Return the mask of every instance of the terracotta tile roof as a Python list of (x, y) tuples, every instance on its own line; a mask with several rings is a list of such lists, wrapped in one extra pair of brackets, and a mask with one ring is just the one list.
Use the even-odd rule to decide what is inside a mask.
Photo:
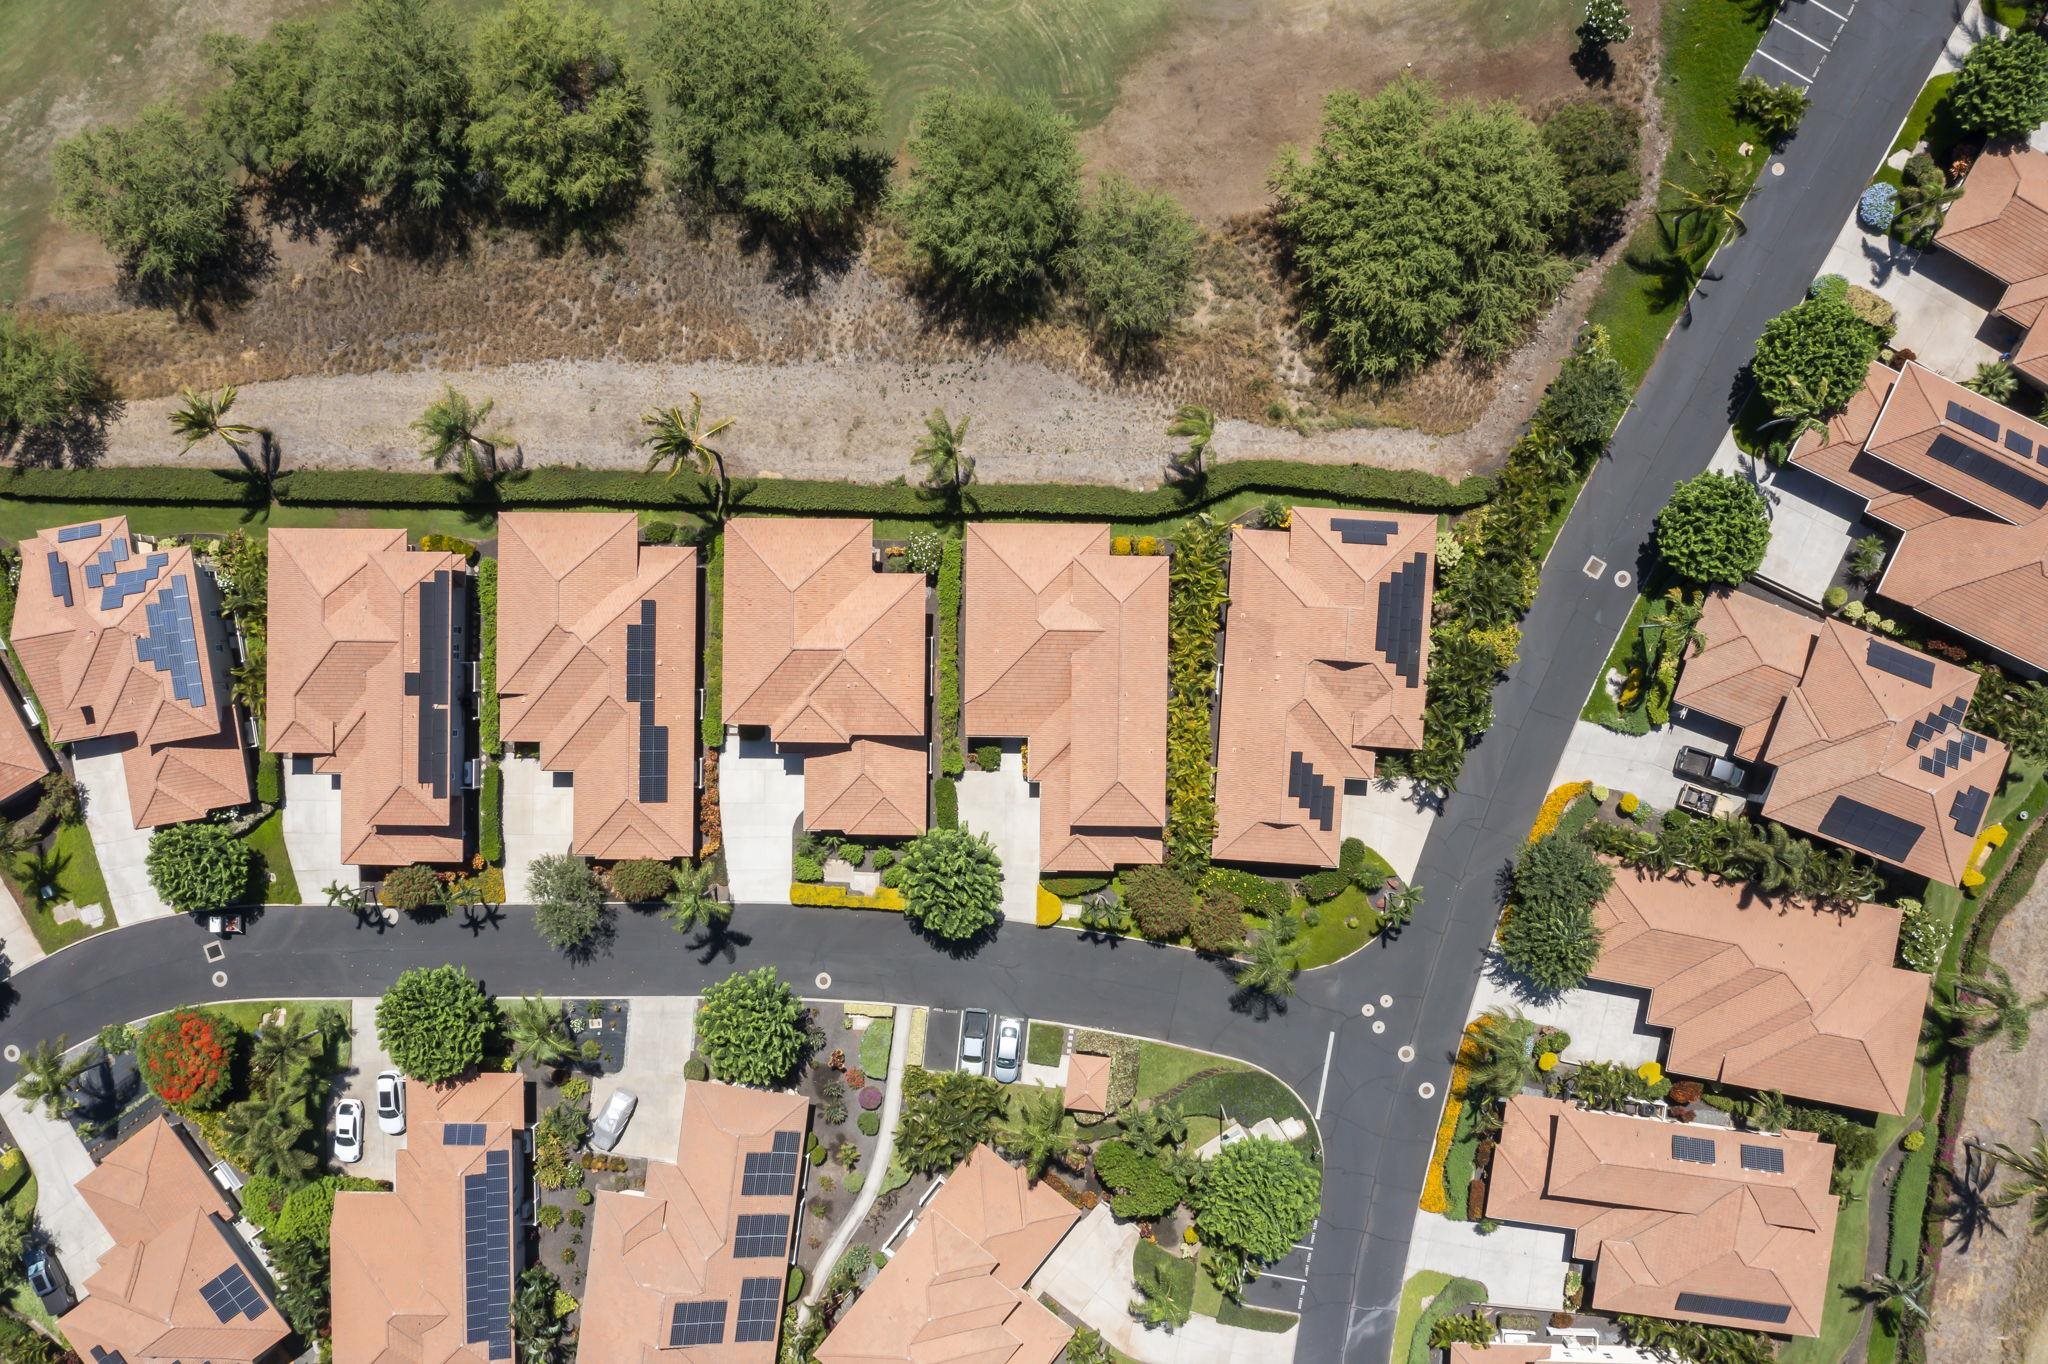
[[(396, 1159), (393, 1192), (339, 1192), (332, 1222), (332, 1335), (334, 1364), (486, 1364), (513, 1359), (509, 1334), (493, 1341), (485, 1320), (469, 1322), (467, 1254), (484, 1248), (489, 1237), (483, 1228), (472, 1238), (464, 1225), (469, 1198), (494, 1216), (501, 1206), (508, 1228), (517, 1216), (524, 1176), (511, 1167), (524, 1158), (515, 1135), (526, 1126), (526, 1084), (519, 1074), (493, 1073), (446, 1085), (410, 1084), (408, 1132)], [(521, 1263), (515, 1226), (502, 1287), (508, 1304)], [(496, 1291), (496, 1276), (485, 1274), (476, 1285), (479, 1291)], [(499, 1181), (510, 1171), (502, 1203), (496, 1198)]]
[[(86, 1296), (62, 1318), (62, 1329), (82, 1358), (93, 1359), (95, 1350), (125, 1358), (131, 1364), (172, 1364), (179, 1359), (205, 1358), (226, 1363), (260, 1360), (291, 1333), (272, 1303), (270, 1281), (233, 1226), (236, 1216), (185, 1138), (160, 1116), (125, 1140), (77, 1188), (115, 1242), (82, 1288)], [(237, 1292), (231, 1307), (217, 1311), (206, 1293), (225, 1303), (214, 1284), (224, 1275)]]
[(274, 753), (311, 756), (315, 771), (340, 774), (342, 797), (341, 861), (369, 866), (458, 862), (464, 857), (461, 779), (465, 755), (460, 697), (467, 687), (468, 571), (458, 554), (409, 550), (403, 529), (279, 529), (270, 532), (267, 744)]
[(1686, 663), (1673, 699), (1740, 728), (1736, 754), (1774, 767), (1763, 815), (1952, 886), (1958, 884), (1983, 819), (1984, 805), (1997, 786), (2009, 755), (2004, 744), (1967, 730), (1962, 723), (1979, 681), (1977, 674), (1926, 654), (1910, 651), (1835, 620), (1819, 622), (1751, 596), (1723, 593), (1709, 598), (1701, 625), (1707, 647)]
[(1919, 481), (1947, 493), (1986, 514), (2017, 525), (2041, 519), (2048, 510), (2048, 472), (2034, 456), (2048, 441), (2048, 429), (1915, 363), (1908, 362), (1890, 391), (1868, 440), (1867, 453)]
[(1042, 869), (1081, 873), (1162, 861), (1165, 810), (1166, 634), (1169, 564), (1162, 556), (1112, 556), (1107, 525), (975, 523), (966, 530), (963, 657), (964, 731), (972, 740), (1022, 736), (1028, 743), (1029, 779), (1039, 784)]
[(1666, 1070), (1754, 1089), (1776, 1089), (1808, 1100), (1892, 1114), (1903, 1114), (1930, 977), (1893, 966), (1901, 918), (1899, 910), (1863, 903), (1844, 913), (1754, 895), (1744, 886), (1649, 876), (1616, 868), (1614, 886), (1595, 910), (1604, 941), (1593, 978), (1650, 990), (1646, 1022), (1670, 1030)]
[[(694, 770), (698, 648), (695, 548), (639, 545), (636, 515), (624, 513), (506, 513), (499, 518), (498, 667), (502, 733), (507, 742), (538, 745), (543, 768), (574, 773), (574, 852), (600, 860), (688, 857), (695, 845)], [(643, 698), (631, 677), (643, 640), (651, 651), (644, 665), (653, 689)]]
[(872, 520), (739, 517), (726, 525), (724, 584), (724, 709), (728, 725), (765, 727), (778, 745), (805, 754), (805, 827), (884, 837), (914, 835), (925, 829), (928, 788), (926, 752), (926, 579), (916, 574), (878, 574), (872, 566)]
[[(796, 1222), (804, 1134), (809, 1128), (809, 1102), (800, 1095), (687, 1081), (675, 1162), (649, 1162), (645, 1191), (597, 1193), (578, 1354), (619, 1364), (675, 1360), (688, 1364), (773, 1364), (781, 1316), (790, 1230)], [(672, 1345), (672, 1329), (683, 1304), (703, 1304), (699, 1319), (717, 1321), (719, 1340), (687, 1346)], [(740, 1303), (750, 1280), (757, 1294), (772, 1293), (773, 1311), (764, 1335), (740, 1332)], [(772, 1248), (759, 1237), (741, 1249), (734, 1239), (742, 1217), (778, 1217), (784, 1235)], [(757, 1174), (756, 1191), (748, 1191), (747, 1165), (775, 1166), (779, 1133), (789, 1180), (780, 1186)]]
[(0, 668), (0, 708), (6, 712), (0, 715), (0, 805), (39, 785), (45, 774), (51, 770), (51, 764), (40, 740), (33, 730), (15, 692), (12, 679)]
[(1577, 1109), (1561, 1101), (1525, 1095), (1510, 1099), (1489, 1182), (1487, 1213), (1498, 1220), (1571, 1230), (1573, 1259), (1595, 1263), (1590, 1305), (1599, 1311), (1637, 1313), (1803, 1337), (1819, 1334), (1826, 1297), (1838, 1201), (1828, 1192), (1834, 1148), (1802, 1132), (1773, 1136)]
[(1065, 1109), (1094, 1113), (1107, 1113), (1111, 1060), (1108, 1056), (1074, 1051), (1068, 1058), (1068, 1073), (1064, 1094)]
[(1973, 165), (1960, 198), (1949, 209), (1935, 238), (1936, 244), (2007, 285), (2018, 285), (2048, 275), (2048, 156), (2022, 146), (1988, 148)]
[(819, 1364), (936, 1364), (940, 1361), (980, 1364), (1054, 1364), (1074, 1333), (1022, 1287), (1077, 1220), (1078, 1213), (1046, 1184), (1034, 1185), (985, 1145), (976, 1148), (920, 1213), (916, 1225), (881, 1272), (839, 1321), (815, 1353)]
[(1422, 741), (1436, 534), (1435, 516), (1354, 513), (1297, 507), (1287, 531), (1234, 530), (1218, 756), (1216, 858), (1235, 861), (1335, 867), (1342, 842), (1341, 797), (1346, 783), (1372, 777), (1378, 749), (1415, 749)]
[(11, 640), (57, 743), (134, 736), (121, 758), (131, 809), (138, 829), (201, 818), (212, 810), (246, 805), (251, 797), (248, 767), (227, 697), (228, 663), (224, 632), (210, 584), (199, 572), (188, 548), (154, 549), (134, 538), (124, 517), (45, 530), (22, 544), (22, 577), (11, 632)]

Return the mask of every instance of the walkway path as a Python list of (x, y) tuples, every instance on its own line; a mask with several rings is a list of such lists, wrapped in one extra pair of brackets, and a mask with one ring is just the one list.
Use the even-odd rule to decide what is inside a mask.
[(819, 1301), (834, 1268), (859, 1233), (887, 1178), (893, 1155), (894, 1136), (902, 1104), (902, 1084), (907, 1066), (908, 1044), (914, 1010), (910, 1006), (898, 1004), (895, 1009), (888, 1068), (877, 1149), (868, 1163), (868, 1176), (856, 1198), (841, 1219), (838, 1228), (816, 1261), (816, 1271), (803, 1298), (802, 1318), (807, 1319)]

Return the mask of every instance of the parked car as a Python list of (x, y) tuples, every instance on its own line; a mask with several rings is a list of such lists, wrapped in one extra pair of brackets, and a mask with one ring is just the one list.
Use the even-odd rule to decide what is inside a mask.
[(352, 1164), (361, 1161), (363, 1153), (363, 1106), (360, 1100), (346, 1097), (336, 1105), (333, 1146), (335, 1158), (343, 1164)]
[(1733, 794), (1742, 794), (1748, 789), (1755, 776), (1755, 769), (1748, 763), (1688, 746), (1679, 749), (1674, 767), (1674, 774), (1687, 780)]
[(981, 1009), (967, 1009), (962, 1014), (959, 1060), (960, 1069), (979, 1075), (986, 1073), (988, 1066), (988, 1042), (990, 1019), (988, 1011)]
[(23, 1255), (23, 1267), (28, 1283), (40, 1299), (46, 1302), (57, 1296), (57, 1266), (46, 1245), (41, 1242), (35, 1242), (28, 1246)]
[(377, 1120), (381, 1131), (390, 1135), (400, 1135), (406, 1131), (404, 1078), (397, 1070), (387, 1070), (378, 1074), (375, 1087)]
[(1024, 1044), (1024, 1025), (1021, 1019), (1006, 1017), (999, 1022), (994, 1057), (994, 1077), (1003, 1084), (1014, 1083), (1019, 1077)]
[(637, 1094), (630, 1090), (621, 1088), (614, 1091), (593, 1123), (590, 1141), (594, 1150), (610, 1153), (621, 1138), (637, 1107)]

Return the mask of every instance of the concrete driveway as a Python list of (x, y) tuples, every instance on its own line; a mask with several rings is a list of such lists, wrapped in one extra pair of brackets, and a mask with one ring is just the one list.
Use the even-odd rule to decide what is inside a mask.
[(672, 1162), (676, 1158), (684, 1091), (683, 1065), (694, 1048), (694, 1019), (697, 1001), (693, 996), (630, 996), (625, 1062), (619, 1073), (595, 1080), (591, 1096), (592, 1114), (600, 1113), (613, 1091), (625, 1087), (637, 1095), (637, 1107), (613, 1154)]
[(1480, 1235), (1474, 1223), (1456, 1221), (1435, 1213), (1417, 1212), (1404, 1279), (1427, 1268), (1478, 1281), (1486, 1286), (1488, 1302), (1551, 1312), (1562, 1308), (1565, 1276), (1569, 1266), (1566, 1251), (1569, 1233), (1504, 1223), (1490, 1234)]
[(1379, 853), (1406, 882), (1412, 880), (1428, 835), (1439, 815), (1438, 805), (1420, 798), (1415, 783), (1402, 781), (1385, 790), (1376, 782), (1367, 782), (1357, 791), (1348, 783), (1342, 796), (1341, 829), (1344, 838), (1357, 838)]
[(567, 854), (573, 841), (574, 793), (571, 774), (553, 774), (542, 767), (538, 758), (510, 756), (502, 760), (503, 792), (503, 825), (506, 893), (509, 903), (528, 903), (527, 876), (533, 861), (546, 854)]
[(740, 903), (788, 904), (792, 876), (794, 832), (804, 810), (803, 757), (781, 754), (769, 739), (737, 739), (729, 735), (729, 743), (719, 765), (721, 819), (731, 898)]
[(1491, 1007), (1518, 1011), (1536, 1023), (1562, 1029), (1572, 1037), (1562, 1056), (1573, 1062), (1604, 1061), (1635, 1067), (1647, 1061), (1661, 1060), (1667, 1033), (1644, 1022), (1648, 992), (1638, 989), (1592, 982), (1553, 998), (1531, 999), (1518, 989), (1495, 951), (1488, 951), (1472, 1001), (1471, 1013), (1475, 1016)]
[(42, 1110), (23, 1103), (10, 1086), (0, 1093), (0, 1116), (14, 1136), (37, 1179), (37, 1220), (51, 1243), (75, 1293), (83, 1293), (85, 1283), (97, 1270), (101, 1258), (115, 1243), (76, 1189), (79, 1182), (96, 1167), (75, 1131), (63, 1120), (44, 1117)]
[(1552, 789), (1563, 783), (1583, 780), (1610, 787), (1615, 793), (1632, 792), (1658, 810), (1673, 808), (1684, 781), (1672, 773), (1680, 747), (1692, 746), (1717, 754), (1729, 753), (1735, 733), (1730, 728), (1699, 714), (1679, 718), (1674, 708), (1672, 722), (1641, 736), (1624, 734), (1584, 720), (1576, 721), (1551, 783)]
[(1000, 860), (1004, 879), (1003, 910), (1006, 919), (1035, 924), (1040, 871), (1041, 837), (1039, 797), (1025, 777), (1021, 745), (1006, 741), (999, 771), (985, 772), (971, 762), (958, 781), (960, 826), (988, 836)]
[[(378, 1040), (375, 1016), (378, 1001), (375, 997), (350, 999), (351, 1047), (351, 1067), (344, 1075), (339, 1097), (356, 1097), (364, 1106), (364, 1153), (361, 1161), (348, 1166), (333, 1167), (351, 1175), (388, 1181), (394, 1178), (396, 1153), (404, 1146), (406, 1137), (384, 1134), (376, 1122), (375, 1078), (379, 1072), (392, 1067), (389, 1055)], [(332, 1109), (330, 1105), (322, 1150), (331, 1149)], [(410, 1118), (412, 1094), (408, 1093), (408, 1114)]]
[(1771, 521), (1771, 537), (1756, 578), (1818, 609), (1853, 541), (1871, 530), (1863, 521), (1865, 500), (1795, 465), (1776, 468), (1741, 453), (1730, 431), (1709, 467), (1751, 481), (1764, 497)]
[(312, 772), (310, 759), (287, 759), (284, 777), (283, 836), (303, 895), (314, 903), (325, 903), (324, 888), (332, 883), (353, 889), (361, 884), (359, 868), (341, 862), (342, 795), (339, 775)]
[(135, 828), (120, 756), (132, 740), (88, 740), (72, 745), (74, 776), (86, 795), (86, 821), (118, 922), (125, 924), (172, 916), (176, 912), (155, 893), (147, 873), (146, 860), (153, 830)]

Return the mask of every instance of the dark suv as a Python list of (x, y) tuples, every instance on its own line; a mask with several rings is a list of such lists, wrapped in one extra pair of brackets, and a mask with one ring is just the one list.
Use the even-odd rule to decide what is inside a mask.
[(1744, 794), (1750, 787), (1755, 776), (1755, 769), (1746, 763), (1689, 746), (1679, 749), (1674, 768), (1674, 774), (1689, 781), (1733, 794)]

